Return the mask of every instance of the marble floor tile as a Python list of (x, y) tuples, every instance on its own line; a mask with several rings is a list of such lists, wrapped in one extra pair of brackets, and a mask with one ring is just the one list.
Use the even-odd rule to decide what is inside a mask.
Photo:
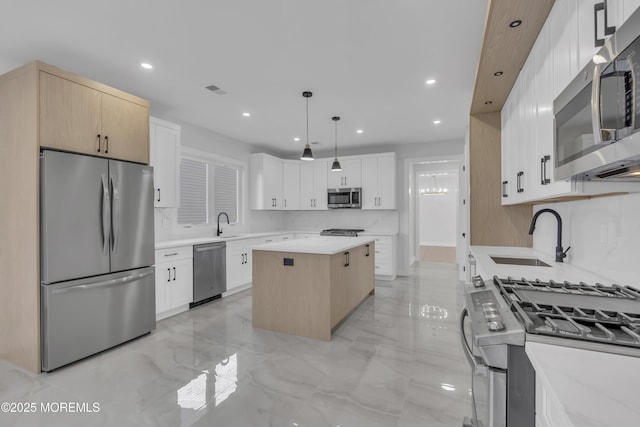
[(0, 426), (106, 426), (172, 427), (211, 426), (354, 426), (406, 427), (411, 426), (460, 426), (464, 416), (470, 414), (470, 369), (461, 348), (457, 320), (463, 304), (462, 286), (458, 283), (456, 268), (446, 264), (421, 263), (414, 266), (408, 276), (376, 284), (376, 294), (367, 298), (335, 330), (331, 341), (326, 342), (253, 328), (250, 289), (158, 322), (154, 332), (126, 344), (47, 374), (34, 375), (0, 360), (0, 401), (59, 402), (99, 402), (99, 413), (74, 413), (0, 414)]

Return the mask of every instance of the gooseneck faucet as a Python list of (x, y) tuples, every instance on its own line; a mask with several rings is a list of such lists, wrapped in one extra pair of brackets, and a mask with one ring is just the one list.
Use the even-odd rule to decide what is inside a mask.
[(220, 212), (217, 217), (217, 229), (216, 236), (220, 236), (222, 233), (221, 229), (220, 228), (220, 217), (221, 215), (225, 215), (227, 220), (227, 224), (230, 224), (229, 218), (228, 214), (224, 212)]
[(556, 217), (557, 221), (557, 242), (555, 254), (555, 262), (563, 262), (563, 259), (567, 256), (566, 253), (572, 247), (568, 247), (566, 251), (563, 250), (562, 243), (562, 220), (559, 214), (555, 210), (546, 208), (548, 209), (542, 209), (536, 212), (533, 216), (529, 231), (529, 234), (532, 235), (535, 229), (536, 222), (539, 216), (543, 213), (548, 212), (552, 214)]

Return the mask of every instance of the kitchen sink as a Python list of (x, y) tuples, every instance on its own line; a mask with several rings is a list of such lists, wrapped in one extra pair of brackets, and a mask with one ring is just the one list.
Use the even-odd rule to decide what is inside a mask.
[(500, 264), (519, 265), (528, 266), (547, 267), (551, 266), (542, 261), (538, 259), (532, 258), (523, 258), (509, 257), (493, 256), (489, 256), (495, 263)]

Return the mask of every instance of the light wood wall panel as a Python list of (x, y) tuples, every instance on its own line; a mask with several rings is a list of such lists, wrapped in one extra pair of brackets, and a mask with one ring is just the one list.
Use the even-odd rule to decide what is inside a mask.
[(471, 245), (490, 246), (513, 246), (532, 247), (532, 237), (527, 233), (533, 213), (531, 205), (501, 206), (501, 117), (499, 112), (470, 116), (469, 154), (470, 158), (470, 238)]
[(33, 372), (40, 372), (39, 236), (38, 167), (39, 163), (38, 128), (37, 71), (35, 63), (0, 77), (0, 273), (0, 357)]

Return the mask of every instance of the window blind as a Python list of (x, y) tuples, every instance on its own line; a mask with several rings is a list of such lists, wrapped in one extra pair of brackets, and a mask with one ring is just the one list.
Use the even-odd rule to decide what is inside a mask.
[(177, 223), (183, 225), (195, 225), (206, 224), (208, 220), (208, 167), (207, 163), (185, 158), (182, 158), (180, 165), (180, 206), (177, 212)]
[[(214, 212), (216, 219), (220, 212), (224, 212), (228, 214), (230, 223), (233, 224), (238, 222), (239, 179), (238, 178), (239, 172), (237, 168), (225, 166), (214, 166)], [(224, 217), (220, 219), (224, 222)]]

